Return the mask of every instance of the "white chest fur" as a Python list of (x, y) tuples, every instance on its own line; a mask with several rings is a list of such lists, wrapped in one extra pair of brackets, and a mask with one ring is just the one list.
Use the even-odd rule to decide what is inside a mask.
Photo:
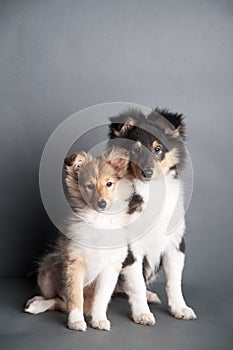
[[(145, 201), (145, 212), (149, 213), (147, 217), (144, 220), (145, 234), (138, 238), (131, 244), (131, 248), (135, 256), (142, 258), (146, 255), (151, 266), (154, 267), (159, 263), (161, 255), (168, 249), (170, 245), (174, 245), (178, 247), (182, 238), (185, 229), (184, 214), (183, 195), (182, 184), (178, 179), (174, 179), (173, 176), (166, 176), (163, 180), (155, 181), (150, 185), (150, 195), (147, 194), (148, 184), (137, 183), (137, 189), (139, 193)], [(151, 224), (151, 218), (155, 219)], [(150, 226), (148, 223), (150, 220)]]

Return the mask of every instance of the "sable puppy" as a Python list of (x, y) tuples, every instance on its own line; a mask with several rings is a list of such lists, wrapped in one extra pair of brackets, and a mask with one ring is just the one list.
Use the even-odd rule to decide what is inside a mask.
[[(66, 174), (65, 181), (67, 186), (70, 203), (75, 213), (74, 218), (67, 223), (67, 235), (60, 234), (55, 246), (52, 252), (43, 257), (38, 270), (38, 283), (42, 295), (29, 300), (24, 311), (35, 314), (49, 310), (61, 310), (68, 313), (68, 328), (76, 330), (86, 331), (86, 323), (84, 319), (84, 313), (91, 315), (91, 327), (106, 330), (110, 330), (110, 323), (106, 315), (107, 307), (123, 263), (127, 255), (127, 246), (115, 249), (98, 249), (86, 247), (79, 244), (79, 235), (81, 228), (91, 225), (107, 228), (112, 227), (112, 219), (103, 213), (118, 199), (118, 186), (123, 178), (127, 176), (128, 172), (129, 157), (126, 151), (118, 148), (114, 148), (106, 154), (98, 158), (93, 157), (84, 152), (76, 153), (65, 159), (65, 166)], [(124, 227), (128, 209), (126, 204), (124, 211), (116, 215), (117, 224)], [(133, 194), (133, 186), (129, 186), (128, 198)]]
[[(163, 177), (166, 188), (166, 196), (162, 215), (149, 232), (130, 246), (135, 262), (130, 266), (123, 268), (122, 273), (124, 284), (123, 289), (128, 295), (134, 321), (143, 324), (151, 324), (151, 316), (148, 312), (147, 298), (151, 302), (159, 302), (158, 296), (146, 290), (142, 275), (142, 264), (145, 281), (149, 283), (156, 274), (160, 266), (163, 266), (166, 278), (166, 289), (170, 311), (176, 318), (189, 319), (197, 318), (194, 311), (186, 305), (182, 292), (181, 286), (182, 272), (184, 264), (185, 252), (184, 236), (185, 232), (185, 222), (184, 217), (179, 224), (171, 233), (167, 234), (168, 227), (175, 209), (179, 209), (182, 218), (184, 215), (184, 206), (182, 192), (182, 184), (179, 176), (185, 163), (185, 150), (183, 142), (185, 136), (184, 115), (156, 107), (146, 118), (140, 110), (132, 109), (110, 119), (111, 123), (109, 136), (112, 144), (118, 144), (130, 150), (131, 168), (136, 181), (144, 183), (151, 180), (157, 182)], [(137, 191), (138, 201), (144, 202), (143, 184)], [(130, 212), (134, 212), (133, 208)]]

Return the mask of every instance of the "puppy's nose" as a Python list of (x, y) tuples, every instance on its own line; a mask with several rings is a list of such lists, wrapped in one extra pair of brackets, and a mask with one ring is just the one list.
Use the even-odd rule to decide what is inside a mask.
[(143, 172), (143, 176), (146, 178), (151, 178), (153, 174), (153, 170), (151, 169), (144, 169)]
[(107, 204), (105, 200), (100, 200), (100, 202), (99, 200), (97, 204), (99, 208), (104, 209), (105, 208)]

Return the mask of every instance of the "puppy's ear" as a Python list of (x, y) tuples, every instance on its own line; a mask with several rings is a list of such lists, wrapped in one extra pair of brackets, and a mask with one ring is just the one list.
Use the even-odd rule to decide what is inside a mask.
[(180, 137), (185, 140), (185, 125), (183, 121), (184, 119), (184, 115), (180, 113), (170, 111), (170, 110), (157, 107), (148, 115), (147, 120), (153, 124), (161, 129), (162, 129), (165, 134), (168, 134), (176, 138)]
[(87, 154), (83, 151), (81, 152), (72, 154), (70, 157), (65, 158), (64, 163), (66, 172), (70, 175), (74, 175), (78, 173), (80, 169), (85, 163), (87, 156)]
[(125, 168), (128, 164), (128, 160), (124, 158), (116, 158), (112, 160), (111, 159), (110, 163), (114, 168), (119, 169)]
[(129, 152), (122, 148), (118, 147), (114, 147), (110, 152), (107, 157), (109, 163), (116, 169), (118, 177), (122, 177), (126, 174), (129, 162)]
[(123, 137), (127, 137), (128, 132), (135, 126), (145, 121), (145, 117), (143, 113), (139, 110), (135, 109), (129, 109), (129, 110), (122, 113), (117, 116), (113, 116), (109, 118), (111, 122), (109, 126), (110, 131), (109, 134), (110, 138)]

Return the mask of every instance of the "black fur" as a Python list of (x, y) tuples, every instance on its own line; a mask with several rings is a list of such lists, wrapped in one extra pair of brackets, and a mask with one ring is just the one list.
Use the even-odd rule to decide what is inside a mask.
[[(163, 147), (163, 151), (158, 157), (157, 155), (155, 160), (162, 161), (166, 153), (175, 148), (177, 152), (178, 160), (176, 165), (177, 177), (179, 170), (183, 169), (185, 162), (185, 148), (183, 142), (185, 138), (185, 126), (183, 121), (184, 117), (181, 113), (172, 112), (166, 109), (162, 109), (157, 107), (147, 117), (140, 111), (131, 109), (115, 117), (111, 117), (110, 131), (109, 135), (112, 143), (113, 141), (129, 150), (132, 146), (132, 142), (129, 144), (129, 140), (136, 142), (139, 141), (144, 147), (143, 151), (140, 155), (136, 155), (131, 152), (131, 161), (135, 162), (142, 170), (145, 168), (150, 168), (154, 158), (152, 144), (155, 139)], [(127, 128), (127, 123), (130, 119), (130, 126)]]
[[(143, 275), (145, 282), (146, 282), (149, 277), (151, 273), (151, 271), (149, 263), (146, 256), (144, 256), (143, 261)], [(150, 271), (149, 273), (147, 272)]]
[(172, 166), (170, 169), (170, 171), (174, 171), (174, 179), (177, 179), (178, 178), (178, 174), (177, 167), (176, 166)]
[(179, 127), (179, 134), (182, 138), (184, 141), (185, 137), (185, 131), (184, 116), (182, 113), (174, 112), (171, 111), (167, 109), (163, 108), (156, 107), (152, 112), (148, 115), (147, 120), (152, 123), (156, 121), (158, 122), (159, 120), (163, 122), (164, 122), (164, 118), (173, 126), (174, 130), (177, 130)]
[(128, 205), (128, 212), (126, 213), (131, 214), (132, 214), (136, 212), (136, 211), (140, 212), (142, 211), (143, 197), (142, 199), (141, 195), (134, 193)]
[(183, 236), (181, 243), (180, 241), (179, 249), (181, 252), (185, 254), (185, 251), (186, 247), (184, 238)]
[(122, 265), (122, 269), (123, 268), (127, 266), (132, 265), (136, 260), (134, 256), (133, 255), (132, 250), (131, 252), (129, 245), (128, 247), (128, 252), (127, 256)]
[[(128, 111), (123, 112), (117, 116), (110, 117), (111, 124), (109, 126), (109, 138), (112, 139), (116, 137), (114, 131), (120, 132), (125, 124), (130, 126), (130, 128), (140, 124), (141, 123), (146, 119), (145, 115), (139, 110), (130, 108)], [(122, 132), (120, 136), (121, 137), (123, 137), (128, 133)], [(133, 126), (131, 123), (133, 120)]]
[(143, 276), (146, 284), (151, 278), (155, 277), (162, 267), (163, 263), (162, 261), (162, 257), (161, 256), (160, 261), (158, 265), (156, 265), (152, 270), (151, 265), (150, 267), (146, 254), (143, 259)]

